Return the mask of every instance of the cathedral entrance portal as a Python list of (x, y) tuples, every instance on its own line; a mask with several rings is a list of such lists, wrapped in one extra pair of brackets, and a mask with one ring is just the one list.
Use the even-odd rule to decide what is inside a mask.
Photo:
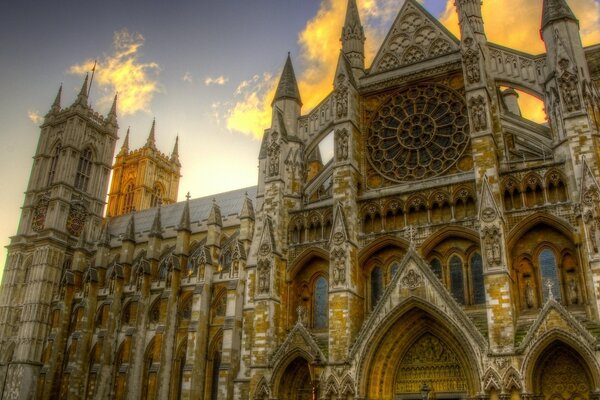
[(543, 356), (537, 362), (535, 375), (535, 389), (537, 393), (541, 395), (543, 399), (550, 400), (586, 400), (590, 398), (590, 391), (592, 387), (590, 376), (585, 364), (579, 355), (574, 351), (565, 345), (561, 344), (557, 344), (547, 350)]
[(462, 398), (466, 396), (467, 388), (467, 382), (462, 368), (456, 355), (444, 342), (437, 337), (429, 333), (425, 333), (408, 349), (402, 358), (397, 370), (396, 380), (394, 386), (394, 391), (396, 398), (414, 398), (416, 394), (423, 392), (425, 383), (430, 398)]
[(298, 357), (291, 362), (287, 367), (281, 378), (279, 386), (279, 400), (313, 400), (313, 386), (308, 361), (302, 357)]

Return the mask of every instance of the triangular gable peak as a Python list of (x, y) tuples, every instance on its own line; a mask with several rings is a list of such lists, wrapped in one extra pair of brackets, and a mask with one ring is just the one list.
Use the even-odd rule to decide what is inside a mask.
[(568, 333), (568, 336), (577, 338), (578, 343), (587, 343), (590, 347), (596, 345), (596, 338), (574, 317), (559, 303), (553, 299), (549, 299), (546, 303), (529, 330), (519, 347), (522, 350), (530, 348), (547, 335), (555, 331), (560, 331)]
[(461, 339), (467, 340), (476, 351), (483, 354), (488, 346), (487, 341), (441, 282), (431, 270), (427, 263), (418, 255), (414, 249), (409, 249), (398, 269), (370, 316), (364, 323), (350, 352), (351, 359), (357, 362), (364, 358), (363, 352), (368, 348), (370, 341), (381, 327), (385, 325), (396, 309), (410, 302), (417, 304), (427, 304), (429, 308), (437, 310), (439, 318), (445, 318), (446, 322), (452, 324), (462, 335)]
[(342, 244), (348, 240), (348, 236), (347, 232), (346, 221), (341, 203), (338, 203), (335, 208), (334, 218), (331, 231), (330, 239), (330, 245), (338, 245)]
[(480, 199), (479, 210), (479, 218), (481, 222), (491, 223), (501, 217), (502, 213), (501, 213), (492, 193), (487, 175), (484, 178)]
[(414, 0), (406, 0), (385, 40), (373, 62), (370, 74), (382, 72), (417, 63), (459, 51), (459, 40), (453, 35), (438, 21)]
[(300, 351), (304, 354), (308, 355), (313, 358), (307, 361), (311, 362), (317, 360), (326, 360), (326, 358), (316, 342), (304, 325), (302, 321), (302, 317), (299, 317), (298, 321), (294, 327), (290, 332), (280, 347), (274, 352), (270, 358), (270, 365), (276, 368), (281, 365), (282, 362), (285, 362), (288, 355), (296, 350)]

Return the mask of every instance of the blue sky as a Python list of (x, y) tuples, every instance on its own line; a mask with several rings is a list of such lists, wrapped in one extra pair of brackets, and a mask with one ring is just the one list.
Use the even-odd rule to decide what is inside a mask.
[[(184, 0), (169, 2), (150, 0), (87, 2), (67, 0), (41, 1), (22, 0), (4, 5), (0, 18), (0, 161), (0, 178), (2, 193), (0, 197), (0, 244), (8, 245), (8, 236), (15, 233), (39, 132), (39, 117), (47, 112), (61, 82), (63, 86), (63, 106), (70, 105), (81, 85), (84, 71), (91, 60), (98, 60), (101, 68), (118, 58), (114, 45), (115, 32), (125, 32), (127, 45), (136, 50), (119, 61), (131, 61), (145, 76), (131, 85), (152, 83), (153, 90), (143, 98), (144, 104), (139, 110), (119, 111), (120, 137), (131, 126), (130, 148), (142, 147), (155, 116), (157, 125), (157, 147), (169, 154), (179, 133), (183, 177), (180, 186), (180, 200), (188, 190), (196, 197), (256, 184), (258, 151), (260, 130), (249, 120), (247, 129), (231, 123), (231, 115), (243, 106), (247, 109), (265, 107), (265, 97), (274, 86), (289, 50), (300, 82), (308, 68), (321, 68), (316, 59), (307, 56), (307, 48), (317, 49), (323, 60), (336, 59), (339, 46), (339, 26), (343, 21), (346, 0), (232, 0), (210, 1)], [(368, 47), (376, 49), (401, 6), (403, 0), (357, 0), (368, 35)], [(529, 15), (519, 10), (532, 6), (541, 11), (541, 0), (497, 0), (491, 13), (512, 13), (535, 33), (540, 15)], [(103, 84), (98, 75), (91, 94), (92, 106), (105, 114), (110, 106), (105, 101), (125, 84), (108, 75)], [(598, 0), (570, 0), (575, 9), (590, 10), (590, 4), (595, 8), (582, 24), (598, 28)], [(424, 5), (434, 15), (441, 16), (452, 0), (425, 0)], [(327, 43), (323, 43), (313, 35), (316, 28), (328, 30)], [(499, 36), (496, 41), (509, 45)], [(325, 88), (330, 77), (324, 75)]]

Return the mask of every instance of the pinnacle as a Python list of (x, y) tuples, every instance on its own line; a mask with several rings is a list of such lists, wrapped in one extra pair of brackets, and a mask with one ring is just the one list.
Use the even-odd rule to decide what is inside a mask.
[(52, 105), (52, 110), (60, 110), (61, 105), (62, 87), (62, 82), (61, 84), (58, 91), (54, 101)]
[(297, 101), (301, 106), (302, 104), (298, 86), (296, 78), (291, 59), (290, 53), (288, 53), (287, 59), (278, 84), (277, 90), (273, 100), (273, 105), (277, 100), (290, 99)]
[(79, 93), (77, 97), (76, 103), (86, 107), (88, 106), (88, 86), (89, 74), (86, 74), (85, 78)]
[(116, 116), (116, 108), (117, 104), (118, 94), (115, 94), (113, 102), (111, 108), (109, 112), (109, 116)]
[(156, 120), (154, 118), (153, 121), (151, 129), (147, 140), (145, 146), (146, 147), (156, 150), (155, 131), (155, 124)]
[(180, 165), (178, 149), (178, 136), (177, 134), (175, 143), (171, 156), (171, 162), (173, 162), (177, 164), (178, 165)]
[(565, 19), (569, 19), (577, 21), (577, 19), (565, 0), (544, 0), (543, 5), (541, 28), (543, 29), (549, 24), (554, 21)]
[(119, 155), (123, 155), (128, 153), (129, 149), (129, 142), (130, 128), (128, 127), (123, 143), (120, 150)]

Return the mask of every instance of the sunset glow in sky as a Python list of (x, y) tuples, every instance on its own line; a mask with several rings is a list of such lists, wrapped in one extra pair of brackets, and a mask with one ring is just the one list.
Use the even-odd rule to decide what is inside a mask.
[[(98, 61), (91, 94), (92, 107), (105, 115), (115, 93), (119, 93), (118, 118), (121, 139), (118, 144), (117, 152), (127, 128), (131, 127), (130, 148), (135, 149), (144, 144), (152, 122), (156, 118), (157, 147), (170, 154), (177, 134), (180, 139), (180, 158), (183, 166), (179, 200), (188, 192), (197, 197), (256, 184), (260, 137), (270, 122), (270, 104), (287, 52), (291, 52), (306, 113), (332, 90), (333, 76), (340, 47), (340, 36), (347, 0), (181, 0), (174, 2), (151, 0), (108, 1), (90, 3), (72, 0), (42, 1), (23, 0), (4, 6), (0, 21), (0, 180), (3, 189), (0, 198), (0, 244), (6, 245), (16, 229), (43, 115), (47, 112), (61, 83), (63, 87), (63, 107), (72, 104), (86, 72)], [(483, 0), (486, 33), (490, 41), (533, 54), (545, 52), (539, 33), (542, 0)], [(369, 65), (402, 5), (404, 0), (357, 0), (366, 35), (367, 66)], [(600, 42), (600, 0), (567, 0), (580, 21), (584, 45)], [(454, 0), (424, 0), (424, 7), (440, 18), (450, 31), (459, 36)], [(522, 97), (522, 106), (534, 120), (543, 122), (544, 115), (539, 102)], [(0, 269), (4, 266), (5, 251), (0, 251)]]

